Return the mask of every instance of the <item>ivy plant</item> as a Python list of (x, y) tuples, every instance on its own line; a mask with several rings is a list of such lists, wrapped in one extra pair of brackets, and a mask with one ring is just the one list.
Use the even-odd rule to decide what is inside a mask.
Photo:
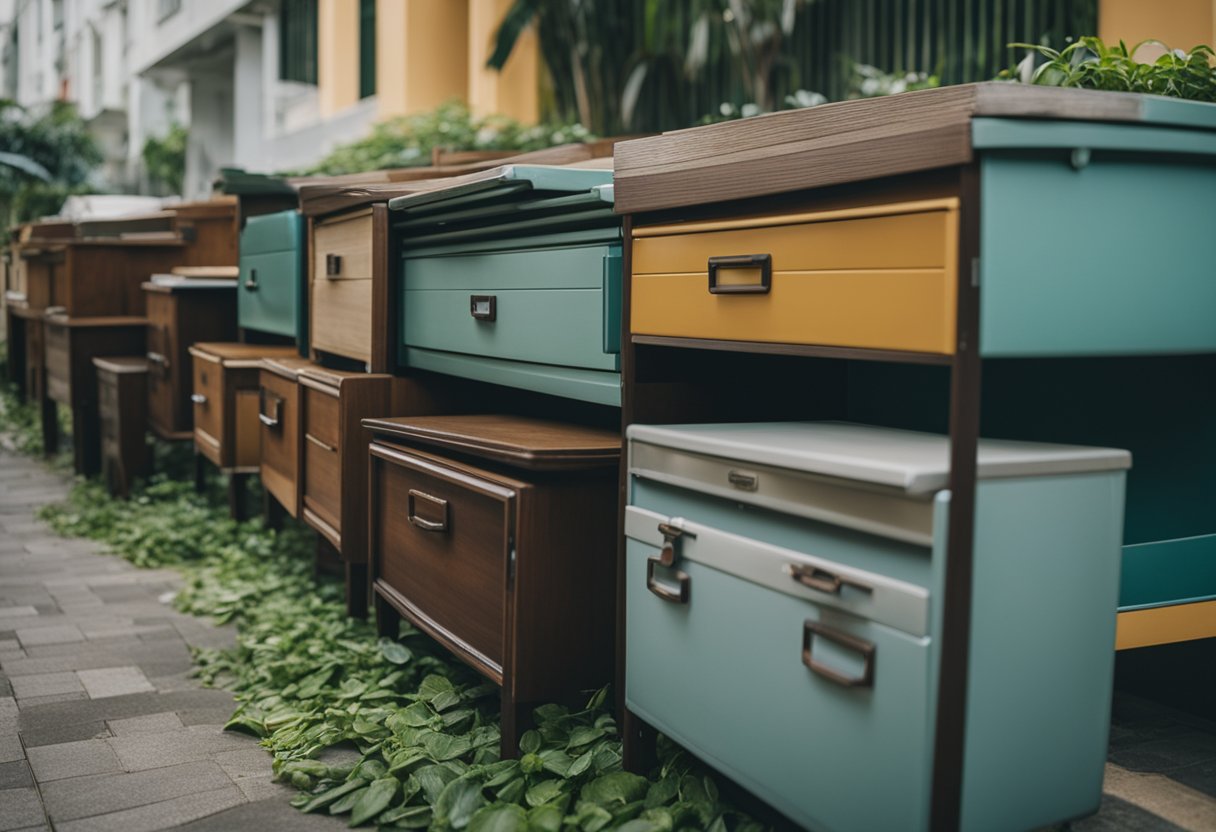
[[(157, 475), (136, 487), (129, 501), (113, 500), (98, 482), (79, 480), (64, 503), (45, 508), (40, 514), (60, 533), (97, 539), (139, 566), (179, 568), (184, 580), (173, 602), (179, 610), (236, 625), (236, 644), (229, 648), (196, 650), (197, 673), (205, 683), (233, 690), (239, 704), (226, 728), (253, 734), (272, 755), (275, 776), (301, 790), (293, 802), (301, 811), (345, 816), (351, 826), (485, 832), (579, 830), (759, 832), (765, 827), (724, 803), (712, 776), (697, 762), (669, 741), (660, 742), (660, 766), (647, 778), (622, 770), (620, 739), (605, 690), (591, 692), (581, 709), (546, 704), (534, 712), (535, 728), (522, 735), (518, 759), (500, 760), (499, 692), (426, 635), (404, 624), (397, 639), (379, 638), (369, 623), (347, 618), (339, 582), (314, 576), (312, 532), (295, 524), (276, 532), (254, 522), (234, 522), (222, 509), (217, 475), (199, 495), (188, 481), (189, 449), (158, 446)], [(0, 402), (8, 415), (10, 391), (0, 390)]]

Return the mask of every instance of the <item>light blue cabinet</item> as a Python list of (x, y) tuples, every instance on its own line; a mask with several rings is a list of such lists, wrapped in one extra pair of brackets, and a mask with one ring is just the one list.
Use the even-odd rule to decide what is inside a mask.
[(403, 365), (603, 404), (619, 405), (621, 258), (620, 220), (612, 214), (611, 170), (510, 166), (439, 189), (390, 200), (403, 253), (401, 286), (399, 364)]
[(305, 251), (303, 217), (295, 210), (250, 217), (241, 234), (240, 267), (240, 284), (238, 292), (238, 321), (240, 327), (297, 339), (302, 355), (307, 353), (307, 320), (304, 275), (303, 271)]
[[(949, 512), (947, 437), (840, 423), (655, 426), (629, 428), (629, 504), (626, 510), (626, 702), (631, 710), (809, 829), (927, 829)], [(1127, 452), (1099, 448), (980, 440), (962, 826), (974, 830), (1027, 829), (1086, 814), (1097, 808), (1106, 753)]]

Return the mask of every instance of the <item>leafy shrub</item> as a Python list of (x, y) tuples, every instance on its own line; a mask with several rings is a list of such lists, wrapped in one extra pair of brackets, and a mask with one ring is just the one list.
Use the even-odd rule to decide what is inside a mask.
[(57, 212), (68, 195), (87, 192), (89, 176), (102, 161), (100, 149), (73, 105), (63, 102), (55, 102), (44, 107), (27, 109), (10, 100), (0, 100), (0, 147), (6, 152), (23, 156), (41, 165), (52, 177), (51, 182), (43, 182), (16, 168), (0, 166), (0, 220), (7, 226)]
[[(1144, 40), (1129, 50), (1123, 41), (1109, 46), (1099, 37), (1083, 37), (1060, 51), (1036, 44), (1009, 44), (1032, 51), (1017, 67), (1003, 71), (999, 77), (1005, 80), (1016, 80), (1039, 85), (1154, 94), (1198, 101), (1216, 102), (1216, 68), (1212, 67), (1213, 49), (1205, 45), (1196, 46), (1188, 52), (1177, 49), (1171, 50), (1158, 40)], [(1149, 43), (1167, 50), (1155, 61), (1147, 64), (1136, 60), (1136, 52)], [(1047, 59), (1036, 68), (1033, 61), (1037, 56)]]
[(368, 137), (338, 147), (305, 173), (333, 175), (430, 164), (432, 150), (496, 150), (525, 152), (563, 144), (587, 141), (594, 137), (579, 124), (526, 126), (506, 116), (476, 116), (461, 102), (453, 100), (428, 113), (398, 117), (377, 123)]
[(146, 172), (150, 179), (161, 184), (172, 194), (181, 194), (185, 175), (187, 142), (189, 134), (187, 128), (179, 124), (173, 124), (164, 137), (151, 137), (146, 140), (142, 149), (142, 158)]

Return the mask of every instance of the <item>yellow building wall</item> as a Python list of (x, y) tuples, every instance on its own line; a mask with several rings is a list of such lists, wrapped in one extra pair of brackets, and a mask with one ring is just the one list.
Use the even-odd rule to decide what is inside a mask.
[(322, 118), (327, 118), (359, 102), (359, 62), (358, 0), (318, 0), (318, 66), (318, 103)]
[(468, 0), (469, 10), (468, 45), (469, 77), (468, 100), (472, 111), (479, 115), (499, 113), (510, 116), (526, 123), (533, 123), (539, 119), (539, 83), (541, 67), (537, 37), (533, 28), (529, 28), (518, 41), (509, 60), (501, 72), (487, 68), (486, 63), (493, 50), (495, 35), (502, 17), (513, 4), (512, 0)]
[[(1108, 43), (1116, 43), (1122, 39), (1130, 48), (1142, 40), (1153, 38), (1163, 41), (1168, 47), (1188, 50), (1198, 44), (1216, 45), (1216, 0), (1099, 0), (1099, 36)], [(1150, 50), (1147, 46), (1137, 56), (1142, 60), (1153, 60), (1161, 54), (1160, 49)]]
[(453, 98), (468, 99), (468, 77), (467, 38), (469, 12), (467, 0), (377, 0), (377, 92), (380, 118), (430, 110)]

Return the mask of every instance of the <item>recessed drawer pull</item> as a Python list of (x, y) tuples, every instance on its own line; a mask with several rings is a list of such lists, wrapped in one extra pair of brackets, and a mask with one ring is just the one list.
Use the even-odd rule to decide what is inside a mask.
[(492, 322), (496, 321), (496, 296), (490, 295), (472, 295), (470, 298), (470, 311), (473, 318), (480, 321)]
[(872, 592), (872, 587), (841, 576), (826, 569), (814, 566), (801, 564), (790, 564), (789, 571), (791, 578), (809, 588), (829, 594), (839, 595), (842, 587), (849, 586), (863, 592)]
[[(751, 255), (717, 256), (708, 257), (708, 291), (713, 294), (765, 294), (770, 291), (772, 279), (772, 258), (770, 254), (755, 254)], [(745, 269), (759, 269), (759, 281), (743, 283), (733, 282), (719, 283), (719, 270), (743, 270)]]
[(727, 478), (729, 483), (736, 488), (746, 491), (756, 491), (758, 488), (758, 475), (754, 473), (731, 469), (728, 473)]
[[(423, 531), (440, 533), (448, 531), (448, 501), (415, 489), (410, 489), (407, 498), (407, 509), (408, 521), (413, 525)], [(441, 513), (442, 519), (437, 521), (423, 518), (416, 513), (416, 500), (425, 502), (435, 506), (437, 511)]]
[[(259, 390), (259, 421), (264, 425), (270, 428), (277, 428), (280, 424), (280, 418), (283, 399), (275, 394), (269, 394), (265, 388)], [(266, 406), (268, 398), (271, 402), (272, 406), (270, 415), (266, 411)]]
[(337, 254), (330, 253), (326, 255), (325, 266), (325, 271), (326, 277), (335, 277), (340, 276), (342, 265), (342, 256)]
[(318, 439), (309, 433), (305, 433), (305, 438), (306, 440), (323, 449), (332, 453), (337, 451), (337, 447), (326, 443)]
[(259, 284), (257, 282), (257, 270), (254, 268), (250, 268), (248, 277), (244, 283), (244, 288), (249, 291), (255, 291), (259, 288)]
[(193, 403), (197, 405), (205, 405), (208, 401), (208, 397), (205, 395), (197, 393), (193, 393), (190, 398)]
[[(802, 662), (811, 671), (845, 687), (857, 688), (872, 687), (874, 682), (876, 649), (873, 643), (829, 627), (809, 619), (804, 622), (802, 653)], [(813, 640), (816, 636), (860, 655), (864, 663), (861, 673), (857, 675), (846, 674), (817, 660), (812, 653)]]

